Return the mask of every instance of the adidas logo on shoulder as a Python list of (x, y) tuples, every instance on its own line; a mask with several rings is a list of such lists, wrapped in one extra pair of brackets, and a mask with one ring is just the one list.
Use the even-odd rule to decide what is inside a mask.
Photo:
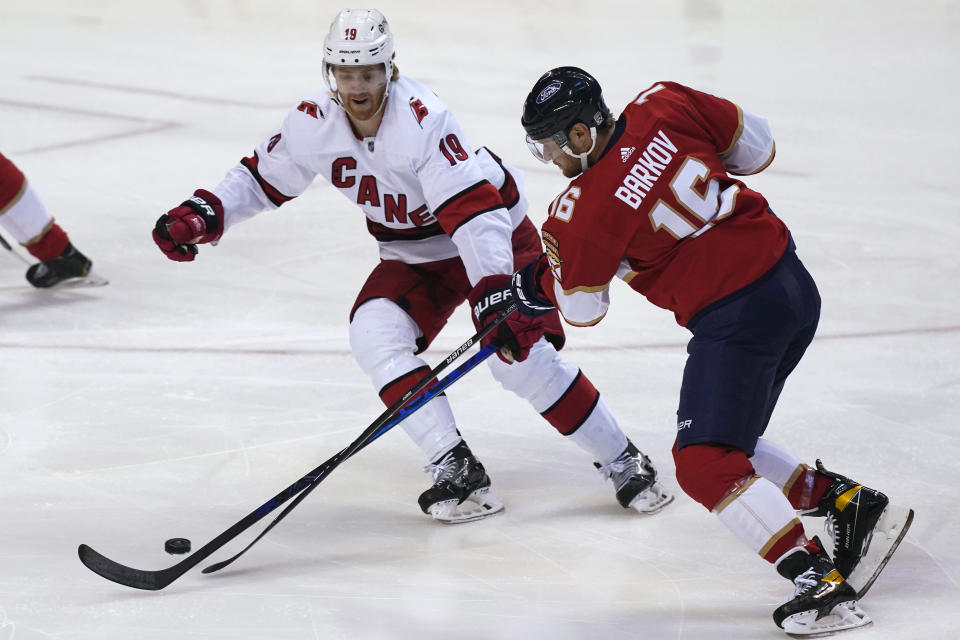
[(629, 147), (621, 147), (620, 150), (621, 159), (623, 163), (626, 163), (636, 150), (636, 147), (633, 146)]

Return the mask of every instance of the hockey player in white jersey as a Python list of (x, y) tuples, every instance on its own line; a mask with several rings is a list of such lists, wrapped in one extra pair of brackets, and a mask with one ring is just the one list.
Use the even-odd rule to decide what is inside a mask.
[[(350, 315), (350, 342), (355, 358), (387, 406), (398, 400), (430, 370), (417, 354), (427, 348), (457, 306), (468, 299), (477, 328), (491, 322), (507, 304), (503, 294), (509, 291), (509, 275), (541, 253), (539, 235), (527, 216), (520, 175), (486, 148), (474, 152), (453, 114), (430, 89), (400, 74), (394, 63), (393, 36), (383, 15), (377, 10), (344, 10), (334, 19), (324, 42), (323, 74), (329, 89), (302, 101), (288, 113), (279, 130), (267, 137), (211, 191), (200, 189), (189, 200), (160, 217), (154, 229), (154, 241), (171, 260), (193, 261), (198, 243), (217, 242), (230, 226), (300, 195), (319, 174), (363, 210), (368, 230), (378, 242), (381, 258), (360, 291)], [(585, 450), (614, 485), (619, 504), (648, 514), (659, 510), (674, 498), (657, 483), (655, 466), (627, 438), (602, 397), (578, 368), (561, 360), (557, 352), (565, 337), (556, 312), (536, 320), (513, 314), (489, 338), (501, 347), (500, 358), (488, 359), (492, 373), (503, 387), (526, 399), (556, 430)], [(448, 399), (441, 395), (400, 424), (426, 456), (434, 484), (418, 498), (422, 511), (447, 523), (475, 520), (502, 511), (503, 504), (490, 490), (490, 479), (459, 433)]]

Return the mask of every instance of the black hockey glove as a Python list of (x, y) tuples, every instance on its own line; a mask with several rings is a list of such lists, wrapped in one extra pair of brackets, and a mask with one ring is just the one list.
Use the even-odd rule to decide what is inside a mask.
[(511, 277), (511, 290), (518, 306), (518, 313), (525, 316), (535, 318), (548, 313), (554, 309), (555, 305), (543, 292), (540, 286), (540, 279), (549, 267), (546, 254), (541, 254), (538, 258), (520, 269)]

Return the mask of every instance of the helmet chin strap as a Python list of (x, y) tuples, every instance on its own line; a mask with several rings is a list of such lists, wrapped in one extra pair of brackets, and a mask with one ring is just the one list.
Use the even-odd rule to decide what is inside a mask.
[(584, 173), (589, 168), (588, 163), (588, 158), (595, 148), (597, 140), (597, 133), (595, 127), (590, 127), (591, 141), (591, 146), (587, 151), (579, 154), (572, 152), (569, 147), (569, 142), (562, 147), (562, 149), (566, 154), (575, 158), (579, 158), (581, 165), (581, 169)]
[[(328, 88), (334, 99), (340, 107), (349, 113), (346, 109), (345, 104), (339, 92), (339, 88), (333, 75), (332, 70), (328, 69), (327, 74), (325, 78)], [(376, 117), (384, 108), (389, 92), (391, 80), (387, 77), (384, 93), (380, 103), (378, 107), (371, 117)], [(385, 63), (384, 67), (386, 72), (388, 67)]]
[(378, 114), (384, 109), (385, 105), (389, 92), (390, 81), (388, 78), (386, 85), (384, 89), (384, 93), (382, 98), (380, 104), (377, 109), (374, 113), (374, 117)]

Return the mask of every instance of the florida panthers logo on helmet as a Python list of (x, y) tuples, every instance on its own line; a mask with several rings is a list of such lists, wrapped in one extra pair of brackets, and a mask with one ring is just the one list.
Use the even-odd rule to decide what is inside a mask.
[(559, 79), (552, 82), (540, 92), (536, 100), (536, 104), (542, 104), (547, 100), (558, 92), (562, 86), (562, 83)]

